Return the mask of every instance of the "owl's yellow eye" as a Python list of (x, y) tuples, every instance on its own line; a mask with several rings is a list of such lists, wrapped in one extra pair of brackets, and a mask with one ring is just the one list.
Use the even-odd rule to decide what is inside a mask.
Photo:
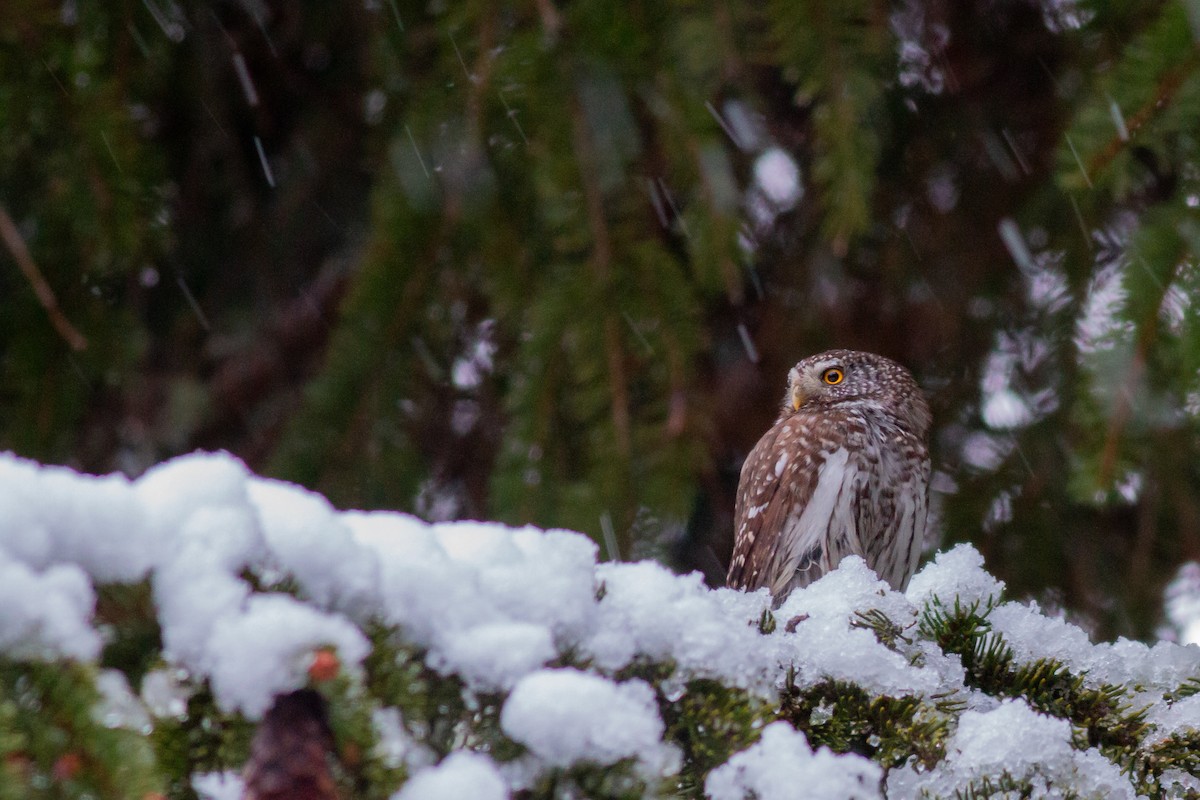
[(834, 367), (836, 368), (830, 368), (824, 371), (821, 377), (823, 382), (828, 385), (836, 385), (842, 382), (844, 378), (844, 373), (841, 369)]

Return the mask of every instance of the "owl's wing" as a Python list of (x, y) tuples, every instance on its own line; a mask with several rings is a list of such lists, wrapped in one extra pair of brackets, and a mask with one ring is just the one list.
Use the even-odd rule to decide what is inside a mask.
[(768, 568), (772, 576), (771, 594), (780, 601), (794, 588), (807, 585), (835, 567), (847, 553), (861, 552), (857, 522), (858, 495), (856, 488), (857, 467), (849, 448), (841, 446), (831, 450), (822, 450), (815, 458), (815, 485), (801, 497), (794, 497), (791, 511), (782, 522), (773, 559)]
[[(743, 465), (735, 517), (735, 547), (727, 579), (728, 586), (752, 591), (766, 585), (779, 601), (793, 585), (805, 585), (831, 569), (832, 550), (855, 552), (858, 546), (853, 505), (856, 468), (847, 445), (845, 427), (801, 414), (782, 420), (761, 439)], [(832, 530), (838, 530), (844, 541), (828, 542)]]

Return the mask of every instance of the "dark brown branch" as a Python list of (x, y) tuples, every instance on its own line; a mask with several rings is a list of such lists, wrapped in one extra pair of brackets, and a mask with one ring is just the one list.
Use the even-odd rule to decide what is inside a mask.
[(4, 206), (0, 205), (0, 236), (22, 272), (26, 277), (55, 329), (73, 350), (82, 351), (88, 347), (87, 339), (66, 319), (59, 306), (56, 295), (41, 273), (15, 223)]
[(251, 745), (251, 754), (244, 773), (245, 790), (242, 800), (338, 800), (338, 795), (328, 761), (334, 744), (324, 699), (314, 690), (300, 690), (278, 697), (261, 722)]

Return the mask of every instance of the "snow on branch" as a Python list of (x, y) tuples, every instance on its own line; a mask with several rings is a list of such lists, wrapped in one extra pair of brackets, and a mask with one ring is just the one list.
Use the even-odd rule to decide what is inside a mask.
[(1200, 648), (1169, 643), (1091, 643), (1083, 630), (1032, 605), (1004, 600), (1002, 583), (984, 571), (980, 553), (963, 544), (938, 556), (914, 578), (906, 594), (893, 591), (855, 557), (775, 610), (767, 594), (706, 589), (698, 575), (675, 575), (657, 563), (597, 563), (593, 541), (577, 533), (469, 522), (431, 525), (401, 513), (337, 511), (322, 497), (290, 484), (259, 478), (227, 454), (196, 454), (165, 463), (140, 478), (96, 477), (0, 455), (0, 758), (17, 782), (122, 798), (135, 786), (153, 792), (239, 798), (243, 766), (268, 744), (250, 743), (255, 726), (282, 696), (316, 690), (324, 699), (307, 726), (328, 731), (330, 771), (316, 776), (342, 797), (701, 797), (715, 800), (808, 798), (927, 798), (1003, 794), (1109, 798), (1200, 793)]

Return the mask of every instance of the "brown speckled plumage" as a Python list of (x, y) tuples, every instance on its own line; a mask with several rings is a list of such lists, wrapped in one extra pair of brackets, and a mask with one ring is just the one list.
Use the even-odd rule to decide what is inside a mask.
[[(929, 465), (927, 439), (931, 418), (924, 396), (908, 371), (889, 359), (865, 352), (834, 350), (801, 360), (789, 373), (789, 385), (778, 421), (757, 443), (742, 467), (735, 516), (735, 546), (726, 581), (730, 587), (748, 590), (768, 587), (777, 605), (796, 587), (806, 586), (835, 567), (845, 555), (858, 554), (892, 587), (903, 589), (915, 570), (926, 530)], [(841, 371), (840, 381), (832, 385), (824, 378), (837, 376), (831, 370)]]

